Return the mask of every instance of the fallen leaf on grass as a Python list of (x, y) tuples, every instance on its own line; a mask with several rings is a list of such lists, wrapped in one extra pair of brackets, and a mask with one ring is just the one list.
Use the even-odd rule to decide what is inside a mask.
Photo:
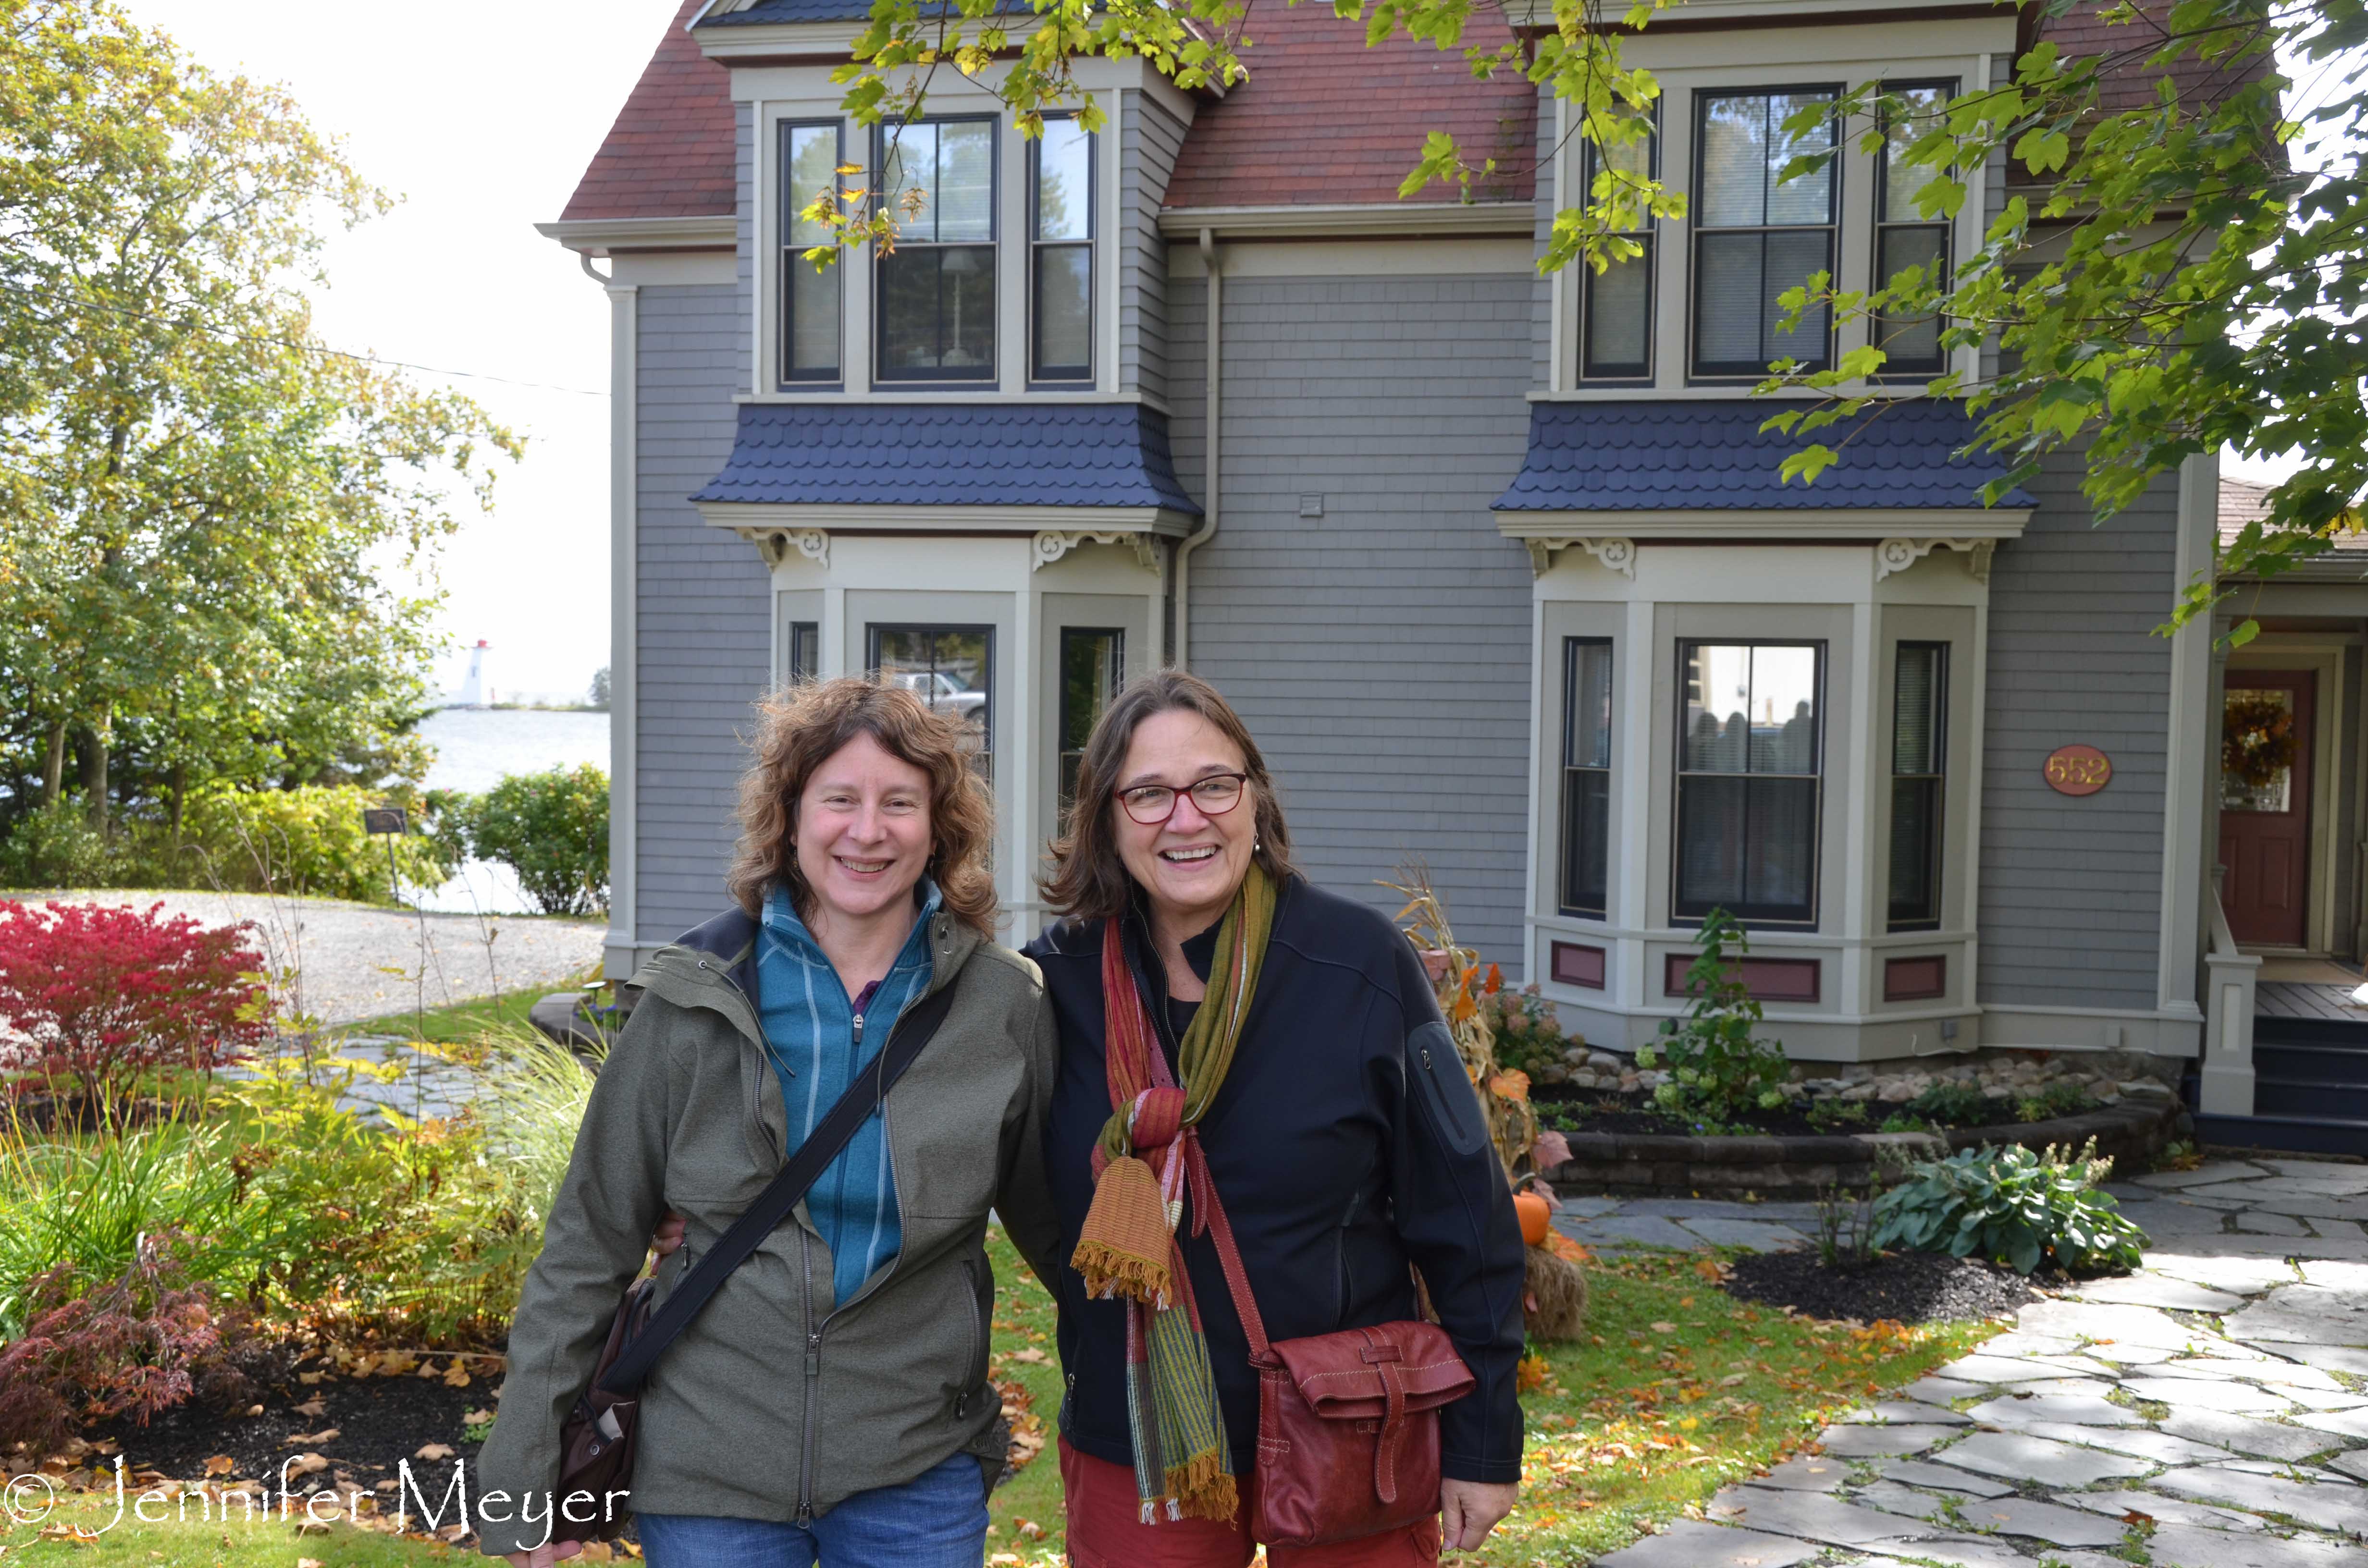
[(325, 1415), (325, 1405), (323, 1400), (317, 1395), (313, 1398), (291, 1407), (294, 1413), (316, 1419)]
[(447, 1387), (464, 1388), (470, 1386), (472, 1379), (461, 1359), (454, 1358), (442, 1379)]
[(416, 1450), (414, 1457), (424, 1461), (435, 1461), (452, 1458), (455, 1451), (450, 1445), (431, 1441)]
[(1657, 1320), (1648, 1325), (1654, 1333), (1666, 1335), (1675, 1333), (1678, 1325), (1673, 1322), (1666, 1320)]
[(322, 1560), (306, 1557), (300, 1557), (297, 1563), (297, 1568), (325, 1568)]
[(312, 1448), (324, 1446), (336, 1440), (340, 1435), (340, 1428), (329, 1427), (316, 1433), (293, 1434), (282, 1440), (286, 1444)]
[(1030, 1364), (1044, 1364), (1050, 1359), (1043, 1350), (1030, 1346), (1011, 1351), (1007, 1359)]
[(328, 1469), (329, 1461), (319, 1453), (308, 1452), (295, 1457), (286, 1464), (286, 1471), (290, 1476), (313, 1473)]
[(230, 1455), (217, 1455), (209, 1458), (205, 1462), (205, 1475), (212, 1477), (229, 1474), (235, 1469), (235, 1461)]
[(490, 1425), (495, 1419), (495, 1413), (489, 1409), (481, 1409), (464, 1413), (462, 1419), (465, 1426)]

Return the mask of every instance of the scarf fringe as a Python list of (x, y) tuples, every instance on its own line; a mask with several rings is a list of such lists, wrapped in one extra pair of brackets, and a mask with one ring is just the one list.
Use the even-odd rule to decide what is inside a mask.
[(1231, 1522), (1238, 1512), (1239, 1499), (1235, 1477), (1226, 1471), (1222, 1454), (1203, 1453), (1193, 1456), (1184, 1466), (1167, 1469), (1164, 1479), (1172, 1518), (1180, 1516)]
[(1117, 1295), (1155, 1306), (1166, 1304), (1174, 1290), (1172, 1226), (1166, 1222), (1167, 1206), (1156, 1177), (1147, 1162), (1130, 1154), (1110, 1160), (1098, 1182), (1071, 1262), (1080, 1274), (1088, 1296), (1098, 1299)]

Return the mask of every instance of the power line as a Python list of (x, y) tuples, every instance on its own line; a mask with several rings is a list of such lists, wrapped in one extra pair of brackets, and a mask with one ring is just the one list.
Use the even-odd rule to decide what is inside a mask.
[(201, 321), (184, 322), (124, 306), (38, 290), (26, 290), (30, 297), (45, 299), (74, 308), (108, 312), (131, 318), (194, 327), (230, 340), (291, 348), (297, 351), (378, 366), (405, 369), (436, 375), (490, 381), (500, 384), (607, 399), (610, 392), (515, 379), (481, 372), (461, 370), (350, 352), (290, 339), (239, 333)]

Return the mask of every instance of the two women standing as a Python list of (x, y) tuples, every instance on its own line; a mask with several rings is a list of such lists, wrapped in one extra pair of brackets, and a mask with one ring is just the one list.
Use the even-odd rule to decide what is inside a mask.
[[(660, 953), (634, 979), (645, 994), (610, 1054), (514, 1324), (502, 1414), (480, 1465), (480, 1483), (548, 1494), (557, 1477), (559, 1422), (589, 1379), (609, 1317), (661, 1212), (683, 1216), (661, 1290), (753, 1199), (835, 1094), (878, 1050), (897, 1010), (944, 984), (962, 986), (943, 1028), (787, 1223), (720, 1290), (646, 1385), (633, 1505), (655, 1566), (980, 1562), (996, 1434), (985, 1363), (993, 1285), (978, 1244), (990, 1205), (1060, 1305), (1062, 1468), (1071, 1561), (1083, 1568), (1247, 1564), (1259, 1420), (1249, 1341), (1199, 1209), (1221, 1207), (1273, 1341), (1419, 1317), (1415, 1271), (1475, 1387), (1441, 1411), (1440, 1514), (1367, 1539), (1269, 1551), (1275, 1568), (1435, 1562), (1440, 1549), (1474, 1548), (1511, 1506), (1519, 1471), (1521, 1246), (1507, 1188), (1416, 954), (1382, 916), (1298, 876), (1276, 792), (1249, 733), (1212, 687), (1172, 670), (1130, 685), (1096, 726), (1044, 894), (1062, 919), (1018, 957), (987, 943), (986, 808), (952, 728), (907, 694), (847, 679), (801, 688), (769, 705), (743, 801), (738, 909)], [(1140, 1254), (1170, 1255), (1169, 1227), (1183, 1272), (1168, 1311), (1087, 1289)], [(1125, 1173), (1141, 1154), (1173, 1172), (1189, 1142), (1216, 1201), (1143, 1196)], [(480, 1526), (484, 1550), (527, 1566), (571, 1553), (530, 1527)]]

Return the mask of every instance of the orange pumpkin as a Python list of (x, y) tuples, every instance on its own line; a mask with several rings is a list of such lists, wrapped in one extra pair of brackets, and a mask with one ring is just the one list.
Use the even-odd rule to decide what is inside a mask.
[(1543, 1244), (1550, 1231), (1551, 1207), (1543, 1197), (1532, 1190), (1516, 1193), (1513, 1199), (1525, 1244), (1532, 1247)]

